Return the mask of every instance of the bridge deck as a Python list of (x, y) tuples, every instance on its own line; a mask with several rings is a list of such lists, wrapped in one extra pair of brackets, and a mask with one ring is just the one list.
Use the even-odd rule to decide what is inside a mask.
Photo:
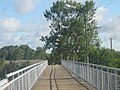
[(73, 78), (70, 74), (69, 72), (60, 65), (51, 65), (47, 67), (40, 77), (36, 82), (34, 86), (33, 85), (32, 90), (89, 90), (85, 87), (80, 83)]

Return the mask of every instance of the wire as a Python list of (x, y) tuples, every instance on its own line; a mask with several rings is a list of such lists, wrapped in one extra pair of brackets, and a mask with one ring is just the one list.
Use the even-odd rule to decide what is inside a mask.
[[(106, 8), (109, 6), (109, 5), (113, 3), (113, 1), (114, 1), (116, 0), (112, 0), (104, 6), (100, 6)], [(98, 12), (97, 12), (96, 16), (102, 12), (101, 10)]]
[(109, 6), (109, 5), (113, 3), (113, 1), (117, 1), (115, 0), (111, 0), (106, 6), (105, 4), (105, 8)]
[(101, 7), (103, 5), (105, 5), (103, 4), (107, 1), (105, 0), (98, 0), (102, 2), (99, 2), (98, 8), (99, 7)]

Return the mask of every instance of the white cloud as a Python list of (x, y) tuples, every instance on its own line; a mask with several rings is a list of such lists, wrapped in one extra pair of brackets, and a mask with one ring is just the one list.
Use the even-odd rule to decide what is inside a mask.
[(104, 19), (104, 15), (108, 12), (108, 9), (103, 7), (99, 7), (96, 11), (95, 18), (98, 22), (98, 23), (102, 23)]
[(35, 9), (37, 5), (40, 0), (15, 0), (15, 6), (16, 12), (21, 13), (27, 13), (32, 11), (35, 10)]
[(35, 33), (36, 36), (43, 36), (48, 35), (49, 31), (50, 33), (50, 27), (49, 29), (50, 23), (50, 22), (34, 23), (33, 23), (29, 22), (31, 23), (22, 24), (20, 30), (19, 28), (19, 32), (28, 33), (33, 33), (31, 34)]
[(120, 32), (120, 16), (113, 18), (108, 21), (103, 25), (103, 30), (102, 28), (101, 33), (105, 33), (103, 32), (107, 33), (105, 32), (109, 33), (113, 33), (111, 34), (118, 32)]
[(120, 41), (119, 43), (120, 39), (120, 16), (119, 16), (117, 17), (116, 17), (112, 19), (107, 22), (106, 23), (102, 28), (100, 32), (100, 36), (103, 42), (103, 46), (108, 47), (110, 47), (110, 45), (109, 41), (111, 37), (113, 40), (113, 49), (118, 50), (120, 51)]
[(37, 24), (29, 23), (25, 26), (24, 25), (21, 29), (21, 32), (25, 33), (28, 35), (21, 37), (22, 42), (24, 39), (24, 43), (25, 42), (33, 48), (35, 49), (37, 46), (41, 46), (41, 47), (45, 44), (42, 42), (38, 40), (42, 37), (40, 36), (45, 36), (49, 34), (50, 30), (49, 25), (51, 24), (48, 22), (46, 23), (41, 23)]
[(0, 31), (3, 32), (10, 32), (17, 31), (19, 29), (20, 25), (20, 21), (14, 18), (6, 18), (8, 19), (0, 20)]
[(11, 45), (20, 44), (21, 43), (20, 38), (20, 36), (16, 34), (15, 34), (19, 29), (21, 25), (21, 24), (20, 20), (18, 20), (15, 18), (6, 18), (4, 19), (0, 19), (0, 47), (7, 45)]
[[(40, 42), (39, 40), (40, 38), (41, 36), (45, 36), (49, 34), (50, 30), (49, 26), (50, 24), (49, 22), (42, 24), (44, 23), (36, 23), (38, 24), (33, 23), (21, 24), (19, 20), (13, 19), (5, 19), (7, 20), (3, 20), (1, 21), (0, 30), (1, 30), (0, 33), (0, 47), (7, 45), (14, 45), (27, 44), (31, 46), (31, 47), (35, 49), (38, 45), (42, 47), (44, 43), (42, 42)], [(3, 22), (7, 22), (7, 24), (2, 25)], [(19, 22), (18, 24), (17, 22), (18, 20)], [(7, 28), (3, 28), (3, 26), (5, 27)], [(14, 22), (15, 20), (16, 22)], [(37, 42), (39, 41), (39, 43)]]
[(6, 45), (18, 45), (22, 44), (22, 41), (20, 41), (20, 36), (16, 35), (13, 34), (15, 33), (0, 33), (0, 47), (2, 47)]

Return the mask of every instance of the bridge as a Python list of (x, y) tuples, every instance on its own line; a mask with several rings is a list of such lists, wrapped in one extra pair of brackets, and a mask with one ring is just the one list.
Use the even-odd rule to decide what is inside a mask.
[(6, 79), (0, 81), (0, 90), (120, 90), (120, 69), (116, 68), (112, 68), (104, 66), (92, 64), (82, 63), (84, 62), (79, 62), (64, 60), (61, 61), (61, 65), (48, 65), (48, 64), (47, 60), (46, 60), (34, 64), (19, 70), (8, 74), (6, 75)]

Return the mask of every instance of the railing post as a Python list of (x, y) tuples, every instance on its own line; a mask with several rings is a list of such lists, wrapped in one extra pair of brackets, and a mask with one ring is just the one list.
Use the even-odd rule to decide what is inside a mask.
[(99, 70), (97, 66), (96, 68), (96, 72), (97, 76), (96, 74), (96, 79), (95, 79), (97, 84), (95, 85), (97, 85), (96, 88), (99, 88), (100, 87), (99, 78), (99, 73), (98, 75)]
[(108, 80), (107, 83), (108, 81), (107, 86), (107, 90), (109, 90), (109, 69), (107, 69), (107, 74)]
[[(78, 62), (68, 61), (64, 61), (65, 64), (63, 65), (67, 65), (65, 67), (69, 69), (77, 75), (92, 85), (98, 90), (120, 90), (120, 76), (119, 72), (120, 74), (120, 69), (108, 67), (99, 65), (91, 64), (90, 63), (88, 68), (88, 65), (86, 63), (80, 62), (76, 63)], [(90, 74), (89, 75), (89, 76), (86, 75)], [(89, 69), (89, 73), (88, 71)]]
[[(46, 61), (42, 61), (42, 62), (34, 64), (22, 69), (9, 74), (7, 74), (7, 78), (9, 79), (10, 77), (13, 79), (1, 87), (0, 86), (0, 90), (30, 90), (35, 82), (39, 76), (39, 74), (40, 76), (42, 71), (43, 73), (43, 71), (46, 67), (47, 66), (47, 62)], [(38, 69), (42, 68), (41, 69), (41, 70)]]
[(90, 75), (89, 63), (87, 63), (87, 82), (90, 83), (90, 79), (89, 81), (90, 77), (89, 78)]
[(101, 88), (103, 89), (101, 90), (104, 90), (103, 85), (104, 85), (103, 82), (103, 68), (101, 68), (101, 78), (102, 84), (101, 82), (102, 86)]
[(116, 82), (117, 78), (116, 80), (117, 71), (115, 69), (114, 71), (114, 75), (115, 73), (114, 78), (114, 86), (115, 90), (117, 90), (117, 80)]

